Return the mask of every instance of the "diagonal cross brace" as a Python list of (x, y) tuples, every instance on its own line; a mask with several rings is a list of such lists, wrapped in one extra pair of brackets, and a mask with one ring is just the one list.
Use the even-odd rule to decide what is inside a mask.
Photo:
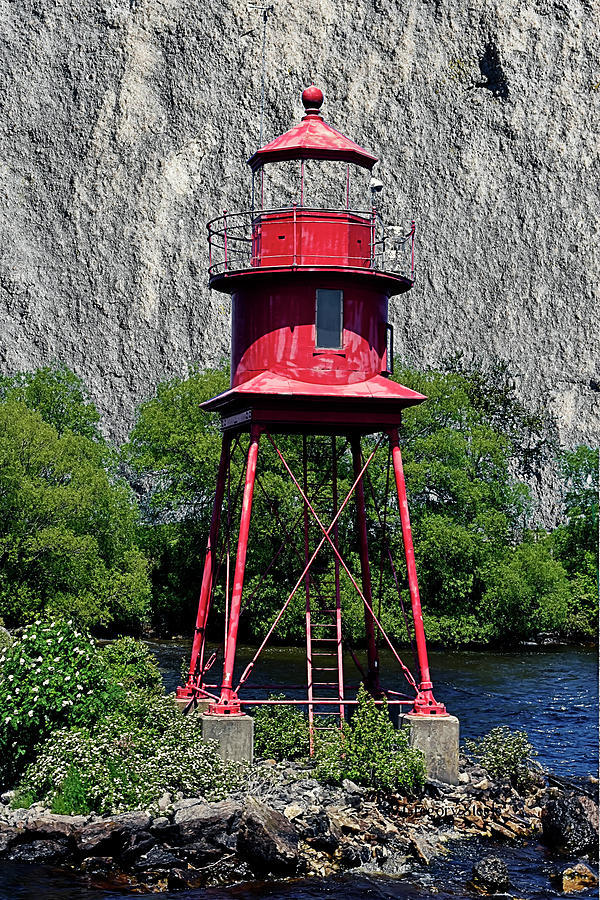
[[(275, 619), (253, 658), (244, 671), (235, 690), (236, 695), (249, 676), (258, 658), (288, 606), (299, 588), (326, 540), (333, 544), (329, 535), (355, 491), (356, 487), (381, 444), (383, 440), (382, 436), (369, 456), (328, 528), (326, 529), (317, 518), (324, 535), (298, 579), (284, 604)], [(297, 482), (270, 434), (265, 432), (269, 440), (280, 457), (307, 503), (312, 511), (312, 507)], [(345, 568), (345, 563), (341, 560)]]
[[(330, 536), (331, 531), (339, 515), (340, 510), (329, 527), (326, 529), (285, 459), (271, 435), (267, 433), (268, 438), (282, 462), (284, 466), (324, 535), (306, 567), (302, 577), (306, 574), (324, 543), (327, 540), (365, 606), (368, 610), (393, 654), (399, 664), (406, 679), (418, 694), (418, 687), (410, 671), (401, 659), (380, 622)], [(343, 505), (345, 505), (361, 479), (372, 459), (382, 443), (382, 436), (362, 468), (352, 487)]]

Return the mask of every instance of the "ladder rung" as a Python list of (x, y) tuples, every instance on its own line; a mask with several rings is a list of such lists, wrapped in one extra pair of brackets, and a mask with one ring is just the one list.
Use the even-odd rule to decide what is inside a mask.
[(321, 672), (332, 671), (330, 672), (337, 671), (337, 667), (319, 667), (313, 666), (312, 669), (314, 671)]
[[(313, 680), (312, 684), (314, 688), (314, 686), (325, 687), (333, 687), (337, 688), (338, 686), (338, 682), (314, 682)], [(330, 699), (328, 698), (323, 698), (326, 699)]]

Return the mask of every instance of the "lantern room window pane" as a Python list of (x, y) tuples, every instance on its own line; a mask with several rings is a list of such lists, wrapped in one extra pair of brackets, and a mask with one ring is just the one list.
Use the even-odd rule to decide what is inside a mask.
[(343, 294), (342, 290), (318, 289), (316, 293), (316, 346), (319, 348), (340, 349), (342, 345), (343, 311)]

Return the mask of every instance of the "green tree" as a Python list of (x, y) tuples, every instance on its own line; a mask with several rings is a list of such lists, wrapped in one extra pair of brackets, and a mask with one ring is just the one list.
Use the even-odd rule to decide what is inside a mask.
[(599, 451), (582, 445), (573, 451), (564, 453), (561, 462), (561, 468), (565, 489), (564, 503), (567, 522), (555, 532), (555, 544), (569, 572), (575, 574), (588, 571), (591, 559), (597, 569), (598, 547), (598, 527)]
[(566, 522), (558, 527), (551, 536), (551, 545), (555, 556), (559, 559), (569, 575), (570, 589), (568, 627), (572, 634), (583, 637), (595, 637), (598, 631), (598, 529), (599, 451), (583, 445), (564, 454), (561, 461), (561, 468), (565, 486), (565, 506)]
[[(307, 757), (310, 749), (309, 728), (307, 717), (297, 708), (284, 705), (260, 706), (254, 715), (254, 729), (255, 751), (258, 756), (265, 758), (273, 758), (277, 760), (292, 760)], [(268, 697), (272, 700), (285, 699), (285, 695), (279, 694)]]
[(102, 650), (74, 620), (43, 617), (22, 629), (0, 655), (0, 791), (17, 785), (13, 806), (26, 806), (40, 800), (58, 814), (115, 813), (156, 804), (165, 792), (219, 799), (240, 782), (243, 772), (238, 765), (221, 761), (215, 742), (203, 743), (199, 717), (181, 715), (171, 697), (165, 697), (156, 665), (147, 647), (128, 637), (115, 641)]
[(105, 470), (105, 445), (67, 428), (61, 433), (21, 401), (9, 398), (0, 403), (0, 614), (8, 625), (18, 625), (31, 620), (44, 611), (72, 614), (88, 626), (112, 623), (114, 627), (139, 628), (146, 618), (150, 600), (150, 586), (145, 557), (136, 546), (137, 512), (130, 489), (125, 482)]
[[(420, 371), (406, 367), (394, 375), (401, 383), (426, 395), (427, 401), (404, 412), (401, 438), (420, 586), (429, 638), (447, 644), (486, 642), (500, 635), (481, 600), (492, 584), (508, 550), (524, 539), (531, 510), (531, 496), (528, 487), (514, 476), (515, 470), (528, 468), (534, 453), (543, 454), (546, 442), (541, 425), (526, 415), (500, 370), (487, 374), (453, 370), (448, 372)], [(401, 545), (396, 535), (396, 557), (401, 558)], [(378, 478), (381, 497), (382, 477)]]
[(517, 395), (514, 382), (510, 375), (507, 364), (501, 361), (495, 361), (490, 364), (467, 365), (462, 354), (458, 353), (447, 360), (444, 369), (447, 374), (460, 376), (471, 406), (493, 429), (507, 438), (511, 448), (511, 462), (513, 471), (525, 478), (537, 477), (542, 464), (555, 459), (558, 452), (558, 435), (556, 424), (546, 411), (526, 407)]
[(123, 449), (123, 456), (135, 477), (140, 478), (145, 524), (142, 534), (143, 546), (153, 563), (154, 600), (153, 605), (154, 622), (159, 629), (176, 629), (193, 616), (200, 582), (215, 488), (221, 441), (218, 417), (201, 410), (201, 403), (228, 388), (227, 370), (210, 370), (204, 373), (194, 368), (187, 378), (176, 378), (158, 385), (155, 397), (141, 404), (129, 442)]
[(109, 643), (102, 649), (102, 657), (105, 662), (113, 680), (128, 690), (142, 690), (152, 694), (162, 693), (162, 678), (155, 658), (146, 645), (130, 636), (125, 636)]
[(531, 784), (533, 779), (529, 763), (538, 754), (529, 741), (526, 731), (512, 731), (507, 725), (495, 727), (478, 741), (466, 740), (466, 750), (480, 762), (493, 778), (509, 778), (518, 789), (527, 789)]
[[(426, 395), (428, 401), (404, 412), (401, 438), (427, 633), (444, 644), (480, 643), (519, 635), (527, 623), (516, 594), (522, 589), (531, 597), (541, 582), (535, 566), (547, 561), (551, 572), (537, 616), (529, 619), (529, 630), (564, 627), (565, 577), (560, 554), (529, 530), (532, 513), (531, 491), (515, 474), (528, 475), (555, 450), (554, 426), (540, 415), (529, 413), (519, 401), (504, 368), (498, 365), (485, 372), (469, 372), (456, 360), (445, 373), (407, 368), (397, 372), (397, 380)], [(141, 406), (125, 457), (147, 489), (144, 545), (154, 564), (155, 623), (159, 629), (178, 628), (195, 614), (221, 442), (218, 420), (199, 409), (201, 402), (227, 388), (227, 372), (193, 370), (189, 377), (159, 385), (156, 397)], [(303, 546), (297, 555), (281, 524), (297, 536), (302, 530), (302, 502), (265, 435), (259, 453), (260, 482), (255, 488), (251, 541), (248, 549), (241, 637), (261, 637), (290, 590), (291, 574), (302, 571)], [(373, 504), (383, 513), (387, 471), (381, 463), (371, 469), (366, 492), (370, 510), (370, 544), (380, 550), (384, 535)], [(382, 594), (382, 619), (387, 629), (401, 639), (408, 638), (391, 577), (374, 577), (375, 594)], [(386, 540), (399, 568), (406, 603), (408, 598), (397, 502), (392, 491), (388, 496)], [(325, 479), (330, 443), (328, 436), (308, 440), (308, 488)], [(363, 608), (343, 573), (341, 594), (350, 639), (363, 634)], [(300, 591), (279, 625), (274, 639), (295, 640), (301, 636), (303, 599)], [(353, 503), (339, 523), (341, 549), (354, 571), (358, 570)], [(297, 477), (302, 477), (301, 441), (292, 435), (276, 438)], [(339, 497), (343, 497), (353, 481), (349, 453), (339, 459)], [(248, 439), (244, 434), (232, 471), (230, 494), (234, 498)], [(511, 584), (515, 599), (501, 602), (499, 586)], [(319, 556), (314, 571), (325, 570), (327, 551)], [(215, 608), (223, 609), (224, 591), (217, 588)], [(270, 564), (283, 538), (286, 546), (274, 564)], [(310, 546), (321, 536), (311, 523)], [(235, 537), (240, 508), (231, 519)], [(374, 445), (366, 438), (365, 453)], [(529, 549), (515, 550), (525, 541)], [(589, 595), (585, 584), (577, 588)], [(229, 551), (235, 557), (235, 541)]]
[(38, 412), (44, 421), (53, 426), (60, 435), (69, 430), (76, 434), (100, 442), (104, 442), (98, 427), (100, 416), (80, 378), (65, 366), (61, 365), (54, 367), (43, 367), (31, 372), (20, 372), (14, 375), (0, 377), (0, 402), (18, 401)]
[(569, 586), (566, 573), (560, 562), (552, 557), (547, 540), (528, 541), (515, 548), (507, 549), (500, 560), (494, 560), (490, 565), (486, 589), (481, 602), (481, 614), (493, 625), (495, 636), (509, 640), (522, 639), (540, 632), (562, 632), (567, 624), (569, 596)]
[[(505, 392), (500, 393), (501, 404), (500, 410), (482, 401), (482, 376), (478, 373), (471, 375), (455, 372), (420, 371), (406, 368), (397, 373), (397, 379), (405, 385), (426, 395), (427, 401), (404, 412), (401, 436), (407, 481), (410, 488), (411, 515), (417, 520), (424, 513), (449, 514), (456, 521), (466, 525), (474, 524), (477, 530), (492, 537), (519, 539), (526, 524), (531, 502), (530, 493), (526, 486), (514, 477), (513, 468), (521, 462), (522, 450), (512, 433), (516, 425), (502, 427), (503, 413), (508, 402)], [(490, 520), (489, 512), (495, 513)]]
[[(154, 599), (154, 623), (159, 630), (175, 630), (193, 618), (197, 605), (221, 448), (220, 418), (201, 410), (201, 403), (229, 387), (227, 370), (192, 371), (186, 379), (177, 378), (158, 386), (156, 396), (142, 405), (124, 456), (141, 483), (147, 486), (144, 509), (146, 520), (143, 544), (153, 563)], [(279, 521), (290, 527), (302, 512), (302, 503), (266, 436), (261, 442), (259, 455), (260, 465), (252, 516), (252, 536), (248, 549), (241, 630), (241, 635), (254, 639), (263, 635), (286, 596), (290, 586), (290, 572), (301, 571), (302, 548), (299, 559), (291, 545), (286, 547), (265, 578), (264, 573), (279, 548), (283, 535)], [(231, 466), (231, 482), (226, 496), (222, 522), (226, 521), (228, 492), (233, 506), (237, 495), (238, 504), (232, 514), (231, 566), (235, 558), (235, 538), (239, 517), (239, 487), (248, 440), (247, 435), (242, 435)], [(275, 636), (276, 640), (293, 640), (301, 636), (303, 624), (299, 611), (304, 601), (300, 592), (289, 613), (283, 618)], [(297, 438), (277, 437), (296, 474), (301, 475), (300, 448)], [(322, 469), (321, 443), (310, 445), (312, 481)], [(223, 611), (224, 595), (222, 580), (217, 585), (214, 609)]]

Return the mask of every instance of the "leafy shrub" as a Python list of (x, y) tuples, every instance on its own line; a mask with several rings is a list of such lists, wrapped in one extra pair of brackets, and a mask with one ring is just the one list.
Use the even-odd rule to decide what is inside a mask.
[[(308, 756), (310, 746), (308, 721), (303, 713), (291, 706), (261, 706), (254, 716), (254, 743), (256, 754), (261, 757), (291, 760)], [(271, 695), (270, 699), (284, 699), (284, 694)]]
[(187, 796), (203, 796), (210, 801), (221, 799), (240, 782), (240, 765), (223, 762), (217, 753), (216, 742), (203, 742), (201, 720), (195, 716), (183, 716), (174, 704), (166, 698), (148, 699), (147, 694), (138, 720), (120, 714), (111, 716), (92, 728), (66, 728), (55, 731), (41, 747), (35, 761), (27, 768), (19, 785), (18, 798), (43, 802), (55, 812), (71, 814), (94, 812), (101, 814), (114, 814), (132, 809), (148, 807), (157, 802), (163, 793), (181, 791)]
[(106, 666), (92, 639), (72, 620), (39, 620), (25, 628), (18, 641), (0, 651), (0, 782), (11, 783), (32, 759), (35, 746), (57, 727), (88, 726), (115, 709), (125, 699), (123, 689), (107, 675)]
[(508, 778), (518, 787), (525, 787), (530, 781), (530, 774), (527, 761), (538, 754), (530, 743), (526, 731), (513, 731), (507, 726), (499, 726), (494, 728), (479, 741), (465, 741), (466, 748), (494, 778)]
[(411, 792), (423, 785), (425, 780), (425, 768), (423, 754), (419, 751), (409, 747), (407, 735), (394, 727), (389, 717), (386, 703), (379, 709), (362, 684), (358, 693), (358, 704), (350, 725), (344, 724), (343, 733), (332, 731), (317, 743), (315, 776), (320, 780), (338, 783), (345, 777), (359, 784), (391, 791), (400, 790)]
[(110, 675), (114, 681), (121, 684), (126, 690), (141, 689), (156, 693), (160, 692), (162, 688), (162, 679), (155, 658), (145, 645), (131, 637), (123, 637), (105, 646), (102, 651), (102, 655), (107, 665)]
[(342, 730), (332, 725), (327, 729), (317, 733), (315, 743), (315, 768), (314, 772), (316, 779), (324, 783), (339, 784), (347, 777), (344, 762), (344, 757), (347, 731), (346, 727)]

